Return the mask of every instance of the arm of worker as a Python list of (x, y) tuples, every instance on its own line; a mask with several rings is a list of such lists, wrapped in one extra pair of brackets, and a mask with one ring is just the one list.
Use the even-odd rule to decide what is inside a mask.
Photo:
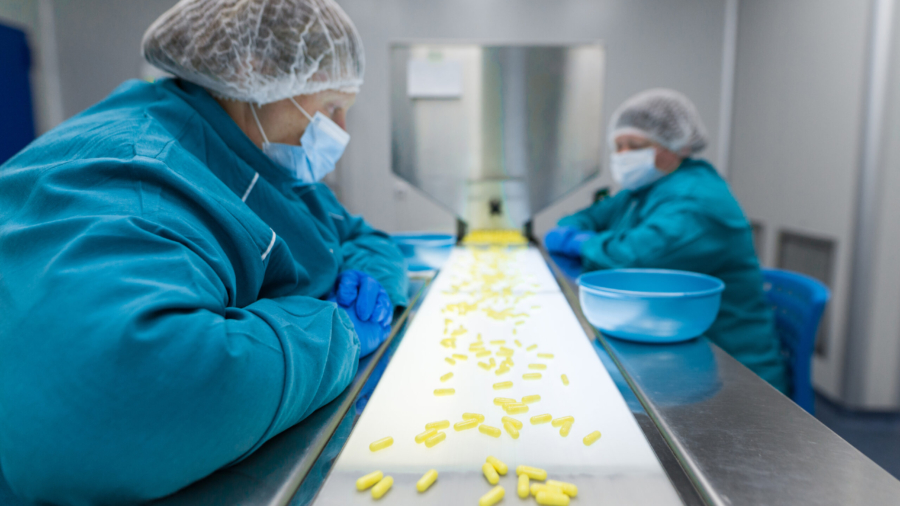
[[(242, 307), (234, 307), (236, 273), (209, 230), (171, 229), (137, 217), (91, 216), (79, 211), (78, 216), (52, 220), (29, 220), (0, 224), (0, 307), (4, 308), (0, 324), (0, 448), (4, 475), (16, 493), (34, 502), (58, 504), (131, 504), (167, 495), (249, 454), (265, 442), (336, 397), (356, 375), (359, 343), (347, 314), (334, 303), (300, 295), (258, 300)], [(77, 196), (57, 189), (57, 195), (46, 195), (58, 206)], [(28, 216), (32, 211), (24, 208), (19, 216)]]
[(372, 227), (362, 217), (352, 215), (328, 192), (333, 214), (341, 217), (334, 220), (341, 238), (343, 258), (342, 271), (357, 270), (374, 277), (387, 292), (393, 306), (406, 306), (408, 302), (408, 282), (404, 257), (394, 242), (387, 234)]
[(638, 225), (632, 229), (600, 232), (581, 244), (582, 265), (587, 270), (634, 267), (667, 268), (706, 272), (714, 270), (728, 244), (720, 238), (725, 236), (725, 225), (720, 223), (694, 203), (683, 199), (675, 199), (657, 204)]
[(618, 210), (628, 199), (629, 191), (622, 191), (612, 197), (605, 198), (582, 210), (560, 219), (557, 225), (560, 227), (572, 227), (580, 230), (591, 231), (600, 231), (609, 227), (612, 219), (616, 214)]

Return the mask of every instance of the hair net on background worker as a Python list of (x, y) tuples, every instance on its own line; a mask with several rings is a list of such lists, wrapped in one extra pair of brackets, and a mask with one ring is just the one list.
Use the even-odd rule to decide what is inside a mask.
[(142, 41), (142, 54), (151, 64), (186, 80), (202, 86), (221, 97), (260, 104), (270, 103), (290, 97), (332, 89), (355, 93), (363, 82), (364, 66), (364, 50), (357, 30), (347, 15), (334, 0), (181, 0), (149, 27)]
[(615, 111), (611, 119), (609, 130), (609, 143), (613, 144), (616, 137), (625, 134), (633, 134), (642, 136), (659, 144), (675, 153), (691, 155), (702, 151), (706, 146), (708, 141), (707, 132), (693, 103), (683, 94), (669, 89), (657, 88), (638, 93), (627, 100)]

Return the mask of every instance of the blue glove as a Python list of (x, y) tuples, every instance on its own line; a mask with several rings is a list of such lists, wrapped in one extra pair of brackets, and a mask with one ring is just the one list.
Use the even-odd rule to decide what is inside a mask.
[(386, 291), (376, 279), (358, 270), (348, 270), (339, 274), (335, 287), (336, 301), (339, 305), (355, 315), (360, 321), (377, 323), (383, 325), (390, 325), (393, 315), (393, 307)]
[(568, 226), (560, 226), (551, 230), (545, 235), (544, 244), (548, 251), (555, 253), (561, 253), (564, 244), (579, 230), (574, 227)]
[(353, 308), (347, 308), (346, 311), (352, 321), (360, 342), (360, 360), (373, 352), (383, 343), (390, 333), (391, 328), (389, 324), (382, 324), (372, 321), (364, 321), (359, 318)]
[(544, 243), (548, 251), (579, 259), (581, 255), (581, 247), (583, 243), (595, 235), (595, 232), (583, 231), (574, 227), (566, 226), (561, 226), (553, 229), (545, 235)]

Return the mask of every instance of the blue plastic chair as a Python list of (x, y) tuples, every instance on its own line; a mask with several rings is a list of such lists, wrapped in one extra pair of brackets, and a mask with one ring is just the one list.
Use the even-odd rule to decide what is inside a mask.
[(776, 269), (762, 269), (766, 297), (773, 309), (776, 327), (784, 352), (788, 355), (792, 388), (792, 400), (809, 413), (814, 414), (814, 396), (811, 381), (811, 364), (817, 330), (825, 307), (830, 297), (830, 290), (816, 279), (791, 271)]

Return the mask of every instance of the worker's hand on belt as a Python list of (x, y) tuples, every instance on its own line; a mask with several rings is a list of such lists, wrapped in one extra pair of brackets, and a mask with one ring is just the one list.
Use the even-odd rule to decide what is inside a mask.
[(561, 226), (551, 230), (545, 235), (544, 244), (548, 251), (559, 254), (575, 258), (580, 258), (581, 254), (581, 245), (593, 236), (594, 232), (580, 230), (574, 227), (566, 226)]
[(382, 325), (390, 325), (393, 315), (391, 301), (386, 291), (376, 279), (360, 271), (354, 270), (349, 270), (340, 273), (335, 285), (335, 298), (337, 303), (355, 315), (361, 322), (372, 322)]

